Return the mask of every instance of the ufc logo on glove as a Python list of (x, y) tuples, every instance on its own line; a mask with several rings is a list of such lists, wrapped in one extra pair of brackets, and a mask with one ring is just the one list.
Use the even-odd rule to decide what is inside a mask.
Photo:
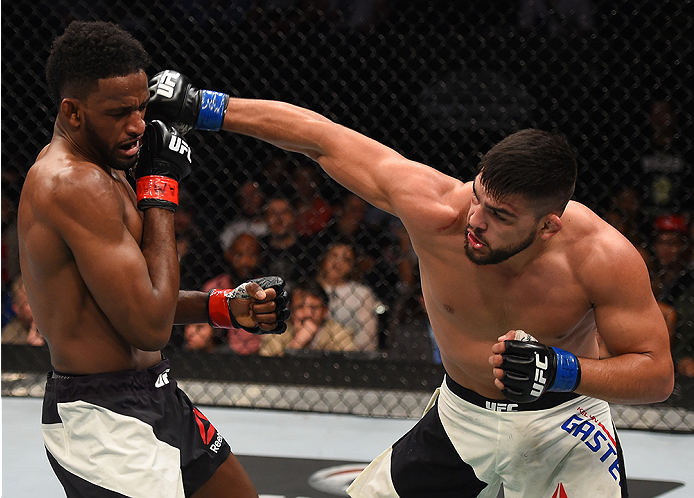
[(191, 150), (187, 143), (178, 135), (172, 135), (169, 144), (169, 149), (187, 157), (189, 163), (192, 163), (191, 154)]
[(156, 94), (168, 98), (173, 98), (175, 86), (181, 74), (176, 72), (170, 71), (165, 71), (159, 83), (156, 88)]

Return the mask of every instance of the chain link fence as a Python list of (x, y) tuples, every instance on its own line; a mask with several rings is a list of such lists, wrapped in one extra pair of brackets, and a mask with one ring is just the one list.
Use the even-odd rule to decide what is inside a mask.
[[(694, 428), (694, 285), (692, 275), (692, 106), (692, 1), (685, 0), (610, 2), (603, 0), (527, 0), (474, 2), (369, 0), (283, 0), (91, 1), (22, 1), (2, 2), (3, 324), (16, 318), (8, 302), (16, 276), (13, 214), (27, 169), (51, 137), (55, 112), (45, 81), (44, 68), (52, 40), (74, 19), (114, 21), (135, 35), (153, 57), (150, 74), (169, 67), (190, 76), (196, 86), (230, 92), (233, 96), (282, 100), (310, 108), (389, 146), (406, 156), (464, 180), (472, 179), (480, 156), (506, 135), (527, 126), (564, 132), (577, 153), (580, 172), (575, 198), (595, 210), (623, 232), (643, 254), (652, 274), (653, 288), (669, 324), (678, 372), (676, 389), (668, 402), (648, 407), (615, 407), (617, 422), (623, 427), (692, 432)], [(301, 303), (307, 312), (327, 305), (331, 328), (319, 351), (301, 351), (286, 343), (268, 344), (241, 331), (226, 332), (204, 327), (175, 328), (166, 351), (190, 395), (199, 403), (378, 415), (418, 417), (443, 374), (420, 299), (416, 260), (400, 222), (351, 195), (303, 156), (287, 153), (254, 139), (226, 133), (192, 132), (187, 137), (197, 157), (195, 170), (185, 182), (176, 226), (183, 288), (196, 289), (231, 286), (258, 274), (280, 274), (307, 297)], [(51, 367), (45, 348), (2, 344), (3, 395), (42, 395), (42, 372)]]

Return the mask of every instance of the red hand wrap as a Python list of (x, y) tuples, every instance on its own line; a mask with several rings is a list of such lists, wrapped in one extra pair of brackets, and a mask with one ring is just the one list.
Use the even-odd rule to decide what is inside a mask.
[(178, 206), (178, 182), (170, 177), (155, 175), (150, 175), (139, 178), (136, 185), (137, 197), (138, 202), (144, 199), (153, 199), (171, 202)]
[(209, 324), (216, 328), (223, 328), (227, 329), (234, 328), (232, 322), (228, 305), (227, 294), (232, 289), (221, 290), (213, 289), (209, 292), (207, 304), (209, 321)]

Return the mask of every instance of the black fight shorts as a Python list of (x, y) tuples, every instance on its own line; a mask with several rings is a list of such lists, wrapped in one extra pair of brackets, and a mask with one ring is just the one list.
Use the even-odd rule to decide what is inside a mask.
[(42, 431), (48, 458), (68, 497), (189, 497), (204, 484), (231, 453), (228, 443), (200, 411), (196, 408), (170, 375), (169, 362), (165, 359), (147, 370), (77, 376), (49, 373), (43, 402)]

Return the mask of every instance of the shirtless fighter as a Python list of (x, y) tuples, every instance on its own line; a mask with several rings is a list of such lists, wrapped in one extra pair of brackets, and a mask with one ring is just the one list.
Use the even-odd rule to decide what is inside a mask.
[[(667, 399), (673, 387), (674, 378), (665, 323), (652, 294), (643, 258), (625, 238), (585, 206), (572, 201), (577, 165), (565, 138), (540, 130), (523, 130), (507, 137), (485, 154), (473, 182), (464, 183), (425, 165), (410, 161), (391, 149), (311, 111), (282, 102), (240, 99), (193, 87), (187, 78), (173, 71), (163, 71), (150, 81), (150, 113), (171, 122), (206, 129), (220, 129), (251, 136), (312, 158), (338, 182), (377, 207), (398, 216), (407, 228), (420, 263), (423, 294), (447, 375), (425, 414), (413, 429), (371, 463), (347, 491), (352, 497), (496, 497), (502, 483), (507, 498), (612, 497), (626, 496), (626, 480), (608, 403), (651, 403)], [(599, 358), (597, 333), (612, 353), (608, 358)]]
[[(211, 322), (218, 327), (242, 326), (258, 333), (282, 333), (288, 315), (283, 281), (277, 277), (264, 277), (232, 289), (218, 289), (208, 293), (179, 291), (179, 270), (174, 233), (174, 212), (177, 207), (178, 182), (191, 170), (191, 150), (180, 135), (159, 120), (146, 125), (144, 118), (149, 96), (146, 68), (150, 59), (137, 40), (113, 24), (73, 22), (54, 43), (47, 64), (47, 79), (59, 107), (52, 139), (29, 170), (22, 192), (18, 214), (21, 269), (34, 318), (49, 347), (53, 371), (48, 375), (42, 420), (43, 434), (49, 460), (69, 497), (258, 497), (250, 480), (222, 436), (178, 387), (160, 350), (169, 340), (173, 323)], [(134, 167), (138, 192), (132, 190), (125, 174)]]

